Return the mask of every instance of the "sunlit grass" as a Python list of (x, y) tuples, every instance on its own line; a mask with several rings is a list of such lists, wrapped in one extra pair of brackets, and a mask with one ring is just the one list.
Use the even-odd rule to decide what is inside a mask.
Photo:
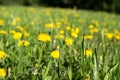
[[(76, 10), (56, 8), (33, 7), (11, 6), (0, 6), (0, 62), (0, 79), (7, 80), (7, 79), (16, 80), (119, 80), (120, 68), (119, 56), (120, 54), (120, 22), (119, 24), (120, 19), (120, 15), (112, 14), (105, 12), (99, 12), (80, 10)], [(4, 51), (7, 56), (2, 56)]]

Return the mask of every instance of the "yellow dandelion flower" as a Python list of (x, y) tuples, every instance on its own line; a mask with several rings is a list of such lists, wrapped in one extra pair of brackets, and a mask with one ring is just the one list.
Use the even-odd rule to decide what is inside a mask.
[(53, 23), (49, 23), (44, 25), (46, 26), (44, 27), (49, 28), (54, 28), (54, 24)]
[(84, 55), (87, 56), (87, 57), (92, 55), (92, 49), (88, 50), (86, 50), (84, 51)]
[(0, 30), (0, 34), (6, 35), (4, 34), (6, 34), (6, 31), (4, 30)]
[(26, 38), (27, 37), (30, 35), (27, 31), (24, 31), (23, 34)]
[(77, 38), (78, 36), (79, 35), (75, 32), (72, 32), (71, 35), (72, 37)]
[(5, 58), (9, 56), (5, 53), (5, 52), (0, 50), (0, 59), (4, 59)]
[(4, 22), (1, 18), (0, 20), (0, 25), (1, 27), (4, 23)]
[(44, 42), (51, 41), (51, 39), (50, 35), (49, 35), (45, 33), (42, 33), (38, 35), (38, 40)]
[(64, 30), (61, 30), (59, 31), (61, 35), (64, 34)]
[(2, 68), (0, 68), (0, 77), (5, 77), (6, 75), (6, 70)]
[(18, 32), (17, 32), (13, 34), (13, 38), (16, 39), (20, 39), (22, 37), (22, 33)]
[(86, 35), (85, 34), (84, 39), (93, 39), (93, 36), (91, 35)]
[(80, 29), (79, 28), (75, 28), (75, 32), (78, 33), (79, 33)]
[(17, 45), (20, 46), (24, 45), (23, 44), (23, 41), (19, 41)]
[(17, 32), (13, 30), (10, 31), (11, 34), (15, 34)]
[(69, 38), (66, 38), (65, 41), (66, 45), (72, 45), (73, 43), (73, 39)]
[(60, 35), (59, 37), (60, 39), (64, 39), (64, 35)]
[(25, 47), (29, 45), (30, 43), (28, 41), (24, 40), (24, 42), (23, 42)]
[(108, 39), (112, 39), (114, 35), (113, 33), (105, 33), (105, 35)]
[(60, 55), (59, 50), (55, 50), (51, 52), (51, 57), (57, 59), (61, 56)]
[(90, 29), (94, 28), (94, 26), (95, 25), (91, 24), (88, 26)]
[(57, 39), (60, 37), (57, 35), (55, 35), (54, 38)]
[(72, 28), (70, 26), (66, 26), (66, 30), (70, 30)]

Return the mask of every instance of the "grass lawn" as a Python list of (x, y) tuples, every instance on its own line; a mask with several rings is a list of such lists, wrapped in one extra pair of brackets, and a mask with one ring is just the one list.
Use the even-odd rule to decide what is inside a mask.
[(0, 6), (0, 80), (120, 80), (119, 73), (120, 75), (120, 16), (112, 13), (103, 12), (99, 11), (99, 12), (83, 10), (54, 8), (34, 7), (11, 6)]

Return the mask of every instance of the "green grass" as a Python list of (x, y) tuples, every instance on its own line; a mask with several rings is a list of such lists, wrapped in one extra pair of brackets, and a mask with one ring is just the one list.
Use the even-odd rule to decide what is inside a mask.
[[(120, 72), (120, 46), (120, 15), (117, 15), (112, 13), (102, 12), (98, 12), (83, 10), (75, 10), (67, 9), (55, 8), (33, 7), (10, 6), (4, 7), (6, 6), (0, 6), (0, 20), (4, 20), (4, 24), (0, 26), (0, 30), (5, 30), (6, 34), (4, 35), (0, 33), (0, 50), (5, 52), (10, 56), (1, 61), (0, 59), (0, 68), (3, 68), (7, 70), (7, 74), (5, 77), (1, 77), (0, 79), (6, 80), (10, 79), (11, 80), (120, 80), (119, 76)], [(12, 30), (23, 33), (25, 31), (29, 33), (29, 37), (22, 36), (22, 38), (15, 40), (10, 32)], [(38, 41), (37, 36), (42, 33), (46, 33), (50, 35), (52, 39), (50, 42), (44, 42)], [(77, 38), (72, 37), (71, 35), (71, 31), (66, 31), (66, 26), (70, 26), (72, 28), (79, 28), (80, 30)], [(58, 59), (53, 59), (50, 55), (51, 52), (55, 49), (57, 49), (57, 46), (60, 46), (59, 51), (60, 49), (60, 58)], [(55, 29), (53, 28), (49, 28), (49, 29), (45, 27), (45, 24), (49, 23), (53, 23), (56, 28), (56, 22), (60, 22), (61, 23), (60, 28)], [(26, 47), (17, 45), (19, 41), (24, 40), (25, 40), (29, 41), (30, 44)], [(60, 39), (55, 39), (54, 36), (56, 35), (60, 35), (59, 31), (64, 29), (64, 39), (58, 38)], [(70, 37), (73, 41), (73, 45), (66, 45), (65, 40), (66, 37)], [(91, 35), (89, 25), (94, 25), (92, 26), (96, 27), (91, 30), (96, 29), (99, 31), (92, 34)], [(86, 56), (88, 55), (84, 55), (84, 51), (91, 49), (92, 49), (92, 55)], [(94, 37), (91, 39), (86, 39), (82, 37), (87, 35), (90, 35)], [(107, 38), (106, 33), (111, 33), (112, 37), (113, 38)], [(21, 30), (17, 28), (19, 26), (25, 29)], [(16, 20), (17, 20), (15, 25), (11, 23)], [(37, 64), (39, 66), (34, 66)], [(60, 19), (64, 19), (63, 21)], [(103, 30), (107, 30), (106, 32)], [(118, 38), (115, 37), (118, 36)], [(31, 23), (33, 22), (34, 24)]]

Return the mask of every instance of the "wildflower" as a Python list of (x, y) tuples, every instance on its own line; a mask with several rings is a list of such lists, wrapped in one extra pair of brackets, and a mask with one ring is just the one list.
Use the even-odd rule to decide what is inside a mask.
[(7, 57), (8, 56), (5, 52), (0, 50), (0, 59), (3, 59)]
[(5, 77), (6, 75), (6, 70), (2, 68), (0, 68), (0, 77)]
[(64, 30), (60, 30), (60, 33), (61, 35), (64, 34)]
[(38, 35), (38, 40), (44, 42), (51, 41), (51, 39), (50, 35), (49, 35), (45, 33), (42, 33)]
[(95, 25), (91, 24), (89, 26), (90, 29), (94, 28), (94, 26)]
[(78, 33), (79, 33), (80, 29), (79, 28), (75, 28), (75, 32)]
[(96, 28), (94, 28), (90, 30), (90, 32), (91, 34), (99, 32), (98, 31), (98, 29)]
[(105, 35), (108, 39), (112, 39), (113, 37), (113, 33), (105, 33)]
[(85, 34), (84, 39), (93, 39), (93, 36), (91, 35), (86, 35)]
[(92, 55), (92, 49), (88, 50), (86, 50), (84, 51), (84, 55), (87, 56), (87, 57)]
[(54, 28), (54, 24), (53, 23), (49, 23), (44, 25), (46, 26), (44, 27), (49, 28)]
[(20, 46), (24, 45), (23, 44), (23, 41), (19, 41), (17, 45)]
[(72, 45), (73, 43), (73, 39), (69, 38), (66, 38), (65, 41), (66, 45)]
[(79, 35), (75, 32), (72, 32), (71, 35), (72, 37), (77, 38), (78, 36)]
[(64, 39), (64, 35), (60, 35), (60, 39)]
[(51, 57), (52, 57), (56, 59), (58, 59), (60, 56), (59, 50), (55, 50), (51, 52)]
[(10, 31), (11, 34), (15, 34), (17, 32), (13, 30)]
[(24, 40), (24, 45), (25, 47), (29, 45), (30, 43), (29, 42)]
[(18, 32), (16, 32), (13, 34), (13, 38), (16, 39), (20, 39), (22, 37), (22, 33)]
[(66, 26), (66, 30), (70, 30), (72, 28), (70, 26)]
[(61, 24), (61, 22), (56, 22), (56, 28), (60, 28)]
[(25, 37), (28, 37), (30, 34), (26, 31), (23, 32), (23, 33)]
[(6, 31), (4, 30), (0, 30), (0, 34), (6, 35), (4, 34), (6, 34)]
[(27, 42), (29, 41), (23, 40), (18, 42), (18, 46), (20, 46), (24, 45), (26, 47), (31, 43)]
[(4, 22), (1, 18), (0, 20), (0, 25), (1, 27), (4, 23)]
[(54, 38), (57, 39), (60, 37), (57, 35), (55, 35)]

